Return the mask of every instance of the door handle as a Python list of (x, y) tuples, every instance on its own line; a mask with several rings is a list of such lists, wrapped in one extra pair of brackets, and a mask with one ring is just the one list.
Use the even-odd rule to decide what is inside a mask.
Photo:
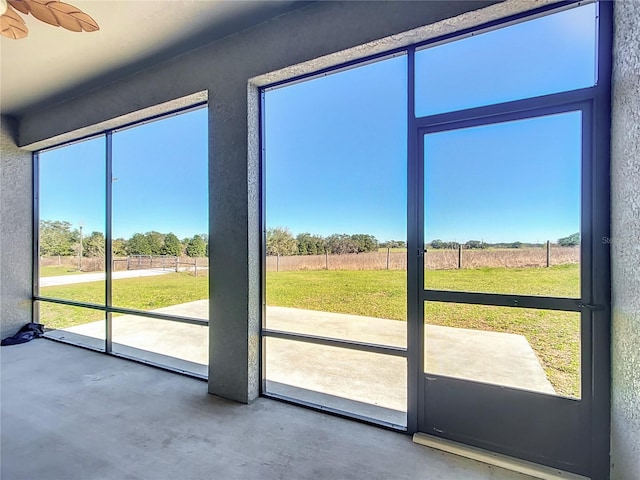
[(589, 304), (581, 302), (577, 302), (577, 306), (581, 309), (587, 309), (593, 312), (594, 311), (600, 311), (604, 310), (605, 307), (603, 305), (593, 304)]

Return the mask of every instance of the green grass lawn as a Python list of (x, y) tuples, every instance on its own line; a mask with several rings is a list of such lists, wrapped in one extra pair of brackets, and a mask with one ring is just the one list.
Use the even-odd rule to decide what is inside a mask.
[[(317, 271), (267, 272), (267, 305), (273, 305), (363, 315), (402, 320), (406, 319), (406, 272), (398, 270), (373, 270), (343, 271)], [(440, 290), (479, 291), (490, 293), (506, 293), (574, 297), (579, 289), (579, 268), (573, 264), (547, 268), (523, 268), (515, 269), (495, 268), (448, 270), (431, 270), (426, 272), (425, 288)]]
[(567, 264), (546, 268), (542, 267), (524, 268), (487, 268), (444, 270), (425, 270), (425, 289), (448, 290), (493, 293), (531, 295), (579, 298), (580, 294), (579, 266), (575, 264)]
[[(147, 277), (142, 277), (113, 280), (112, 304), (120, 307), (144, 310), (150, 310), (208, 298), (208, 277), (195, 277), (187, 273), (181, 272)], [(63, 328), (82, 324), (101, 319), (103, 313), (98, 311), (56, 304), (41, 302), (41, 322), (48, 328)], [(68, 285), (45, 287), (41, 288), (41, 296), (65, 299), (89, 303), (104, 304), (105, 286), (104, 282), (89, 282)]]
[[(579, 313), (427, 302), (425, 306), (425, 319), (429, 324), (521, 334), (525, 336), (535, 351), (556, 391), (561, 395), (579, 396), (580, 383), (579, 378)], [(345, 271), (324, 271), (268, 272), (267, 277), (267, 304), (271, 305), (404, 320), (406, 316), (406, 272), (379, 270)], [(576, 264), (546, 268), (512, 269), (496, 268), (426, 271), (426, 288), (575, 297), (579, 286), (579, 268)], [(159, 276), (113, 280), (113, 305), (137, 309), (148, 310), (208, 298), (208, 279), (183, 273), (173, 273)], [(48, 328), (62, 328), (101, 319), (101, 312), (41, 302), (42, 321)], [(41, 295), (92, 303), (102, 303), (104, 296), (104, 282), (78, 284), (41, 288)]]
[(76, 270), (78, 269), (74, 269), (67, 266), (43, 266), (45, 267), (40, 267), (39, 272), (41, 277), (45, 277), (58, 276), (79, 274), (84, 273), (88, 273)]

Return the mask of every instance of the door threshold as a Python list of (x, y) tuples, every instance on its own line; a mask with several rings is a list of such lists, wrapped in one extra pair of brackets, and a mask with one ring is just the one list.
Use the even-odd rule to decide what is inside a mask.
[(412, 442), (425, 446), (433, 448), (464, 457), (519, 473), (525, 474), (543, 480), (588, 480), (588, 477), (583, 476), (527, 461), (456, 442), (422, 433), (414, 433)]

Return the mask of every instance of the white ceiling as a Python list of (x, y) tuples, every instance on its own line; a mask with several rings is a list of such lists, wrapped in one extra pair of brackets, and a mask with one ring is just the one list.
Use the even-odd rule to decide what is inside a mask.
[(188, 50), (199, 44), (225, 36), (307, 3), (290, 0), (249, 1), (245, 0), (65, 0), (95, 18), (100, 27), (98, 32), (72, 32), (40, 22), (31, 16), (24, 16), (29, 30), (29, 36), (18, 41), (0, 36), (0, 109), (2, 113), (16, 116), (74, 95), (140, 69), (151, 63)]

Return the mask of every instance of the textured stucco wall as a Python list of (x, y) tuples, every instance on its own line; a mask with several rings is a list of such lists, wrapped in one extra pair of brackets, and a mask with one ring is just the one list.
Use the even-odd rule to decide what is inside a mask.
[(20, 326), (31, 321), (32, 269), (32, 170), (31, 152), (19, 149), (16, 145), (17, 123), (9, 118), (3, 116), (0, 120), (0, 338), (13, 335)]
[(614, 14), (612, 133), (611, 165), (612, 183), (612, 220), (611, 231), (612, 273), (612, 399), (611, 422), (611, 479), (640, 479), (640, 1), (620, 0), (615, 3)]

